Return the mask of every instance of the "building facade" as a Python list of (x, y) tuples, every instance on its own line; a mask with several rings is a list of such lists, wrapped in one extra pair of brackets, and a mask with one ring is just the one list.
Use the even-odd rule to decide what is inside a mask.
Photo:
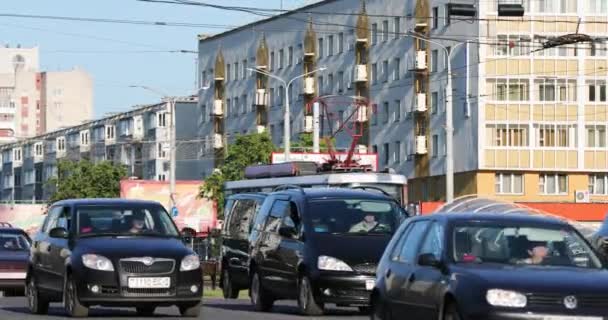
[[(1, 201), (35, 201), (48, 199), (54, 190), (46, 181), (57, 175), (58, 162), (62, 160), (80, 161), (87, 160), (94, 162), (109, 161), (126, 167), (129, 177), (147, 180), (169, 180), (169, 175), (171, 114), (170, 103), (164, 102), (156, 104), (135, 107), (133, 110), (108, 117), (0, 146), (2, 165), (1, 171), (2, 181)], [(205, 140), (198, 137), (198, 124), (194, 122), (201, 118), (196, 97), (184, 97), (176, 100), (176, 180), (199, 180), (203, 178), (203, 169), (200, 157), (204, 152)]]
[(39, 53), (38, 48), (12, 48), (6, 47), (0, 49), (0, 142), (9, 142), (38, 135), (65, 127), (77, 125), (92, 119), (93, 107), (93, 86), (91, 77), (84, 71), (77, 68), (66, 71), (41, 71), (39, 67)]
[[(362, 143), (378, 154), (380, 165), (408, 176), (410, 201), (444, 200), (445, 196), (445, 112), (447, 106), (453, 109), (455, 195), (478, 194), (518, 201), (576, 201), (608, 201), (608, 148), (606, 144), (608, 59), (605, 36), (608, 26), (606, 0), (571, 0), (523, 1), (526, 16), (517, 18), (498, 17), (498, 1), (475, 1), (475, 18), (447, 14), (453, 1), (431, 0), (327, 0), (209, 37), (199, 37), (199, 73), (201, 87), (210, 88), (199, 93), (199, 103), (203, 116), (200, 132), (213, 143), (213, 150), (205, 159), (208, 173), (221, 163), (225, 146), (235, 134), (268, 131), (277, 145), (282, 144), (285, 97), (283, 83), (250, 70), (256, 68), (288, 80), (322, 66), (328, 69), (295, 82), (290, 90), (292, 140), (307, 130), (308, 102), (322, 95), (362, 96), (372, 102), (367, 115), (358, 119), (365, 129)], [(549, 39), (578, 31), (595, 39), (594, 45), (583, 43), (547, 49), (542, 48)], [(447, 55), (451, 59), (453, 90), (446, 93)]]

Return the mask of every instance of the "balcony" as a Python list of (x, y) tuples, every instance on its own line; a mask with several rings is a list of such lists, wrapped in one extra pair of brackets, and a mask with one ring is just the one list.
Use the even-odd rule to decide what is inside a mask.
[(214, 100), (214, 101), (212, 113), (212, 116), (218, 117), (222, 117), (224, 115), (223, 108), (223, 102), (221, 99), (218, 99)]
[(356, 65), (355, 70), (354, 81), (357, 82), (366, 82), (368, 81), (367, 66), (363, 64), (358, 64), (360, 65)]
[(362, 123), (366, 122), (369, 120), (368, 113), (368, 107), (365, 105), (361, 105), (356, 112), (356, 121)]
[(417, 155), (425, 155), (428, 153), (427, 146), (427, 141), (426, 136), (422, 136), (420, 135), (416, 137), (416, 142), (415, 146), (416, 150), (415, 151)]
[(260, 134), (265, 132), (266, 131), (266, 127), (262, 125), (257, 125), (256, 127), (257, 133), (259, 133)]
[(113, 125), (106, 125), (105, 128), (105, 144), (108, 145), (112, 145), (116, 143), (116, 127)]
[(16, 112), (17, 109), (13, 107), (0, 107), (0, 114), (16, 114), (17, 110)]
[(265, 89), (257, 89), (255, 99), (255, 105), (258, 106), (268, 106), (269, 98), (267, 93)]
[(223, 138), (222, 134), (216, 133), (213, 136), (213, 145), (214, 149), (219, 149), (223, 148), (224, 144), (223, 142)]
[(134, 140), (139, 140), (143, 139), (145, 134), (143, 116), (139, 115), (133, 117), (133, 136), (132, 136)]
[(312, 77), (306, 77), (304, 80), (304, 94), (309, 95), (314, 95), (315, 93), (314, 82), (314, 78)]
[(427, 111), (427, 103), (426, 94), (424, 93), (418, 93), (416, 94), (415, 105), (415, 110), (416, 112), (420, 112), (422, 113)]
[(418, 50), (416, 54), (415, 69), (418, 70), (426, 70), (427, 68), (427, 56), (426, 51), (422, 50)]
[(313, 116), (305, 116), (304, 121), (304, 132), (308, 133), (312, 133), (313, 131), (313, 123), (314, 119)]

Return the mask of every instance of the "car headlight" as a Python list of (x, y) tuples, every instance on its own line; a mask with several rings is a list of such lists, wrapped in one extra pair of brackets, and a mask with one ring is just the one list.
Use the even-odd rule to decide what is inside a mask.
[(527, 298), (525, 295), (518, 292), (498, 289), (492, 289), (487, 291), (486, 298), (487, 302), (493, 306), (507, 307), (516, 308), (524, 308), (527, 304)]
[(349, 265), (342, 261), (333, 257), (327, 256), (319, 256), (318, 261), (318, 269), (320, 270), (337, 271), (353, 271), (351, 267)]
[(200, 263), (199, 256), (195, 254), (193, 255), (189, 255), (183, 258), (181, 262), (180, 269), (180, 271), (190, 271), (198, 269), (200, 267)]
[(86, 254), (82, 256), (82, 261), (84, 265), (88, 268), (101, 271), (115, 271), (112, 262), (106, 257), (94, 254)]

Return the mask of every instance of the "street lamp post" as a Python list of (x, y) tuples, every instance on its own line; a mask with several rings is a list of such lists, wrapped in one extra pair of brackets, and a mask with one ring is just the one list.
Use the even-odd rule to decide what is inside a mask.
[(452, 78), (451, 59), (451, 55), (459, 45), (467, 44), (464, 41), (453, 46), (451, 51), (447, 49), (447, 47), (440, 43), (432, 40), (427, 39), (421, 36), (410, 33), (407, 36), (436, 45), (441, 48), (442, 48), (445, 53), (447, 64), (446, 107), (446, 122), (445, 126), (446, 136), (446, 202), (451, 203), (454, 198), (454, 179), (453, 136), (453, 113), (454, 103), (452, 97)]
[(290, 157), (290, 142), (291, 132), (290, 117), (291, 119), (290, 110), (290, 105), (289, 88), (295, 80), (305, 77), (318, 71), (322, 71), (326, 70), (325, 66), (317, 69), (303, 74), (293, 78), (288, 82), (282, 78), (265, 71), (259, 69), (249, 68), (246, 70), (259, 73), (267, 76), (283, 83), (285, 90), (284, 94), (285, 100), (284, 125), (284, 152), (285, 162), (289, 161)]

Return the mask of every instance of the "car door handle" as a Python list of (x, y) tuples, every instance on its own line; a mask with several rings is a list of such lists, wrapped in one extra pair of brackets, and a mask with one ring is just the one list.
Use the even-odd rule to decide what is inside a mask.
[(411, 273), (408, 278), (407, 281), (407, 282), (411, 282), (415, 281), (415, 274), (413, 273)]
[(392, 273), (391, 269), (387, 269), (387, 271), (385, 273), (385, 278), (389, 278), (390, 277)]
[(51, 244), (50, 246), (49, 244), (47, 247), (47, 252), (51, 252), (52, 248)]

